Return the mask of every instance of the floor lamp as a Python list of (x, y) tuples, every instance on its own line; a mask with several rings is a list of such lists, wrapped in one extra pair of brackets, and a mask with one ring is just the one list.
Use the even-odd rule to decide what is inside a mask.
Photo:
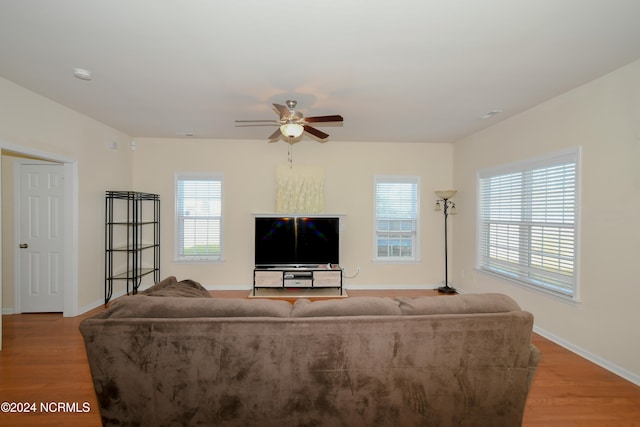
[(444, 286), (438, 288), (439, 292), (448, 294), (457, 293), (456, 289), (449, 286), (448, 277), (448, 246), (447, 225), (447, 221), (449, 214), (454, 215), (456, 212), (455, 207), (455, 203), (450, 200), (457, 192), (456, 190), (446, 190), (442, 191), (434, 191), (439, 198), (436, 202), (435, 211), (443, 211), (444, 215), (444, 231), (445, 253), (445, 277)]

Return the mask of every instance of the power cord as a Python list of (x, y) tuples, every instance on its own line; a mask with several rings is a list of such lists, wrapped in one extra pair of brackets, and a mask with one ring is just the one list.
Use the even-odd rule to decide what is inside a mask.
[(346, 269), (343, 269), (343, 272), (342, 277), (346, 279), (352, 279), (358, 276), (358, 275), (360, 271), (359, 265), (357, 268), (356, 266), (356, 271), (354, 275), (350, 276), (346, 275)]

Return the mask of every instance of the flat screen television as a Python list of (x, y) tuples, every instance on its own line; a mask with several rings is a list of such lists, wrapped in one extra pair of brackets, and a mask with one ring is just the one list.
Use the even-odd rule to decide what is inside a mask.
[(329, 264), (339, 265), (339, 217), (305, 217), (284, 216), (280, 217), (255, 217), (255, 267), (279, 267), (283, 266), (300, 267), (314, 267)]

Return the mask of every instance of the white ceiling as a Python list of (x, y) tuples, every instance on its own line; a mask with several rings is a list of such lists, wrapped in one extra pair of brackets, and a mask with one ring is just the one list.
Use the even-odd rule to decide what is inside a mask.
[[(468, 135), (640, 58), (640, 0), (325, 0), (321, 1), (289, 0), (0, 0), (0, 76), (107, 124), (133, 137), (171, 137), (192, 132), (196, 138), (239, 139), (266, 139), (275, 129), (262, 127), (235, 127), (234, 119), (276, 119), (271, 104), (295, 99), (305, 116), (340, 114), (346, 118), (342, 126), (317, 126), (336, 141), (451, 142)], [(75, 67), (87, 68), (94, 75), (91, 81), (78, 80), (71, 75)], [(479, 118), (494, 109), (505, 111), (492, 119)]]

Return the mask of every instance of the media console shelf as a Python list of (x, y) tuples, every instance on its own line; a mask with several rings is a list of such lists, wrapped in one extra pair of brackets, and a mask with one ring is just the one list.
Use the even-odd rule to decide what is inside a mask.
[(325, 266), (320, 266), (317, 268), (300, 268), (284, 267), (262, 268), (258, 267), (254, 268), (253, 295), (255, 296), (257, 288), (337, 288), (342, 296), (342, 269), (338, 266), (332, 265), (330, 269)]

